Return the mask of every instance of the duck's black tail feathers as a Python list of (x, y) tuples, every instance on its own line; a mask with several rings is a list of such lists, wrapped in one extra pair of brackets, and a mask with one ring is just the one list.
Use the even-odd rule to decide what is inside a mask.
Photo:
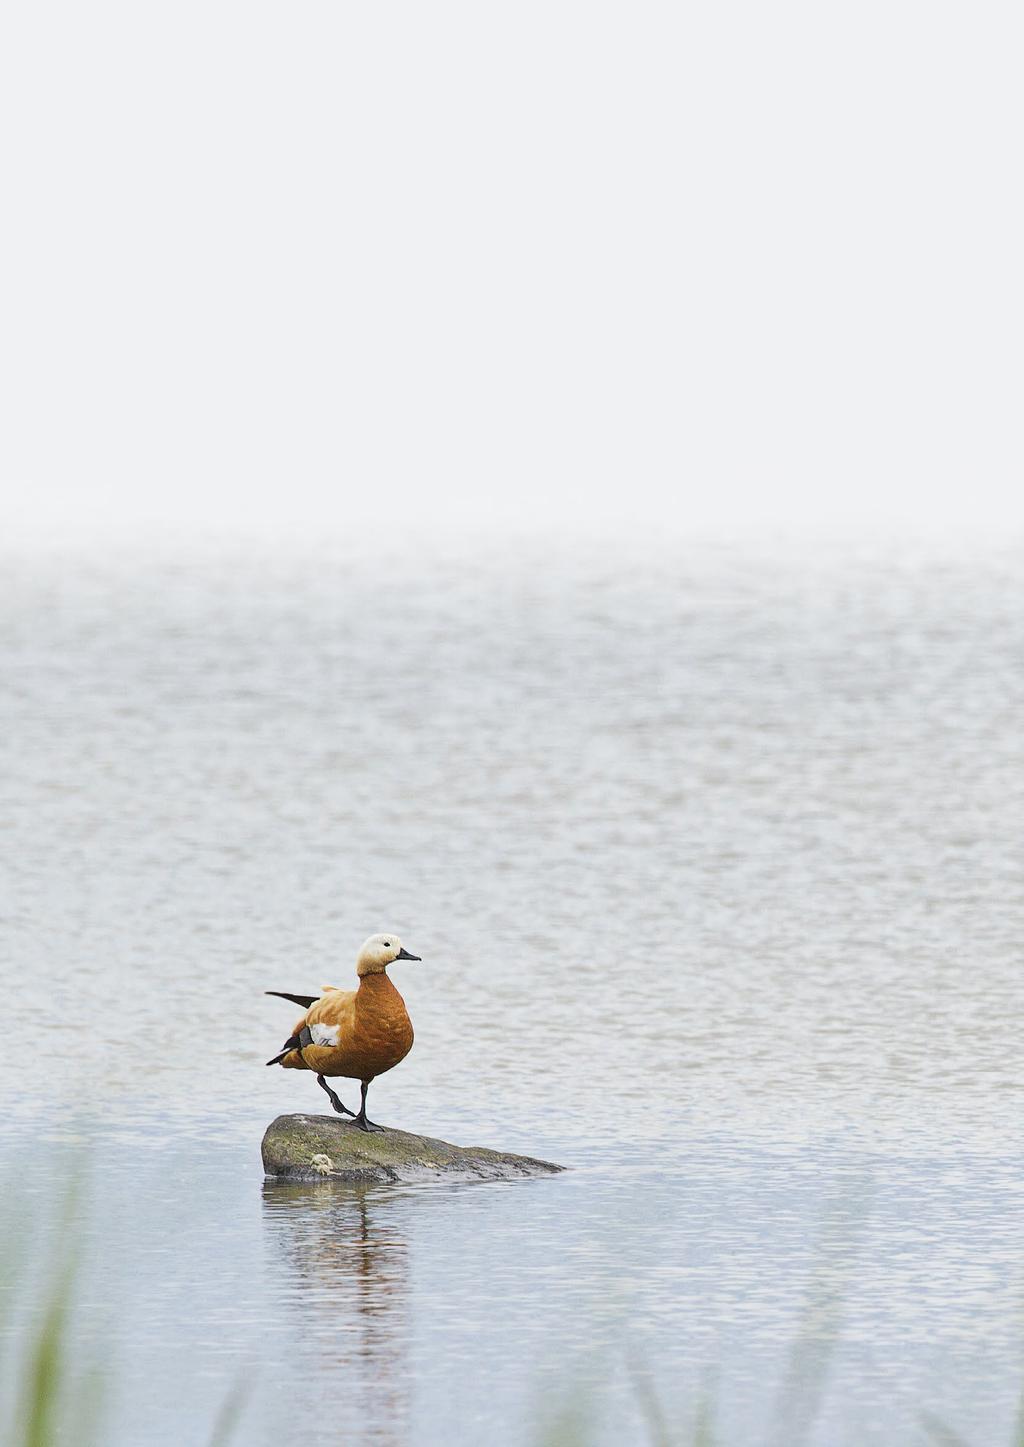
[[(290, 1037), (286, 1042), (280, 1053), (272, 1059), (265, 1063), (269, 1066), (279, 1063), (292, 1051), (310, 1043), (311, 1037), (307, 1027), (303, 1027), (302, 1031)], [(313, 1005), (320, 996), (308, 996), (276, 991), (267, 991), (265, 994), (285, 999), (305, 1009)]]
[(291, 1036), (285, 1043), (280, 1053), (272, 1059), (266, 1062), (267, 1067), (281, 1062), (292, 1051), (304, 1048), (312, 1043), (313, 1039), (309, 1026), (304, 1025), (299, 1031)]

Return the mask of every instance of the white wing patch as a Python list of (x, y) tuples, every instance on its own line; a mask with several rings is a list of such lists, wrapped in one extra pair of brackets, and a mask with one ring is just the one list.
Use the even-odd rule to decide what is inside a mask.
[(313, 1044), (321, 1046), (337, 1046), (339, 1035), (339, 1027), (335, 1025), (329, 1025), (322, 1023), (314, 1023), (309, 1026)]

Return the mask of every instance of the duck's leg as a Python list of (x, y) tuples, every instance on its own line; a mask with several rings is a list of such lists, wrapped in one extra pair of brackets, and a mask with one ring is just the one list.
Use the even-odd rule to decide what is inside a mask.
[(316, 1076), (317, 1082), (328, 1095), (334, 1110), (339, 1113), (350, 1116), (354, 1116), (354, 1113), (343, 1104), (339, 1097), (327, 1083), (325, 1078), (321, 1073)]
[(363, 1080), (361, 1084), (361, 1105), (360, 1112), (354, 1118), (354, 1125), (366, 1132), (384, 1132), (385, 1128), (368, 1120), (366, 1116), (366, 1098), (370, 1080)]

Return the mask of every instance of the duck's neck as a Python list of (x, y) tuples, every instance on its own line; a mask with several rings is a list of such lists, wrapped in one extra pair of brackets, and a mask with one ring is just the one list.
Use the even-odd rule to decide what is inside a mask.
[(360, 978), (356, 996), (357, 1005), (364, 1003), (372, 1005), (376, 1005), (397, 999), (400, 1003), (402, 998), (384, 970), (363, 974)]

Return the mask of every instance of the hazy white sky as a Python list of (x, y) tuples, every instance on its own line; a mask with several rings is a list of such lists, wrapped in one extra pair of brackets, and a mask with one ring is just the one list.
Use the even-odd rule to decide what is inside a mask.
[(150, 522), (214, 525), (290, 520), (315, 528), (410, 518), (444, 526), (605, 524), (670, 530), (747, 524), (1019, 526), (1024, 520), (1019, 414), (1022, 370), (1021, 11), (1010, 3), (643, 3), (307, 3), (43, 4), (7, 5), (0, 35), (3, 203), (0, 356), (5, 526), (55, 530), (86, 519), (102, 531)]

